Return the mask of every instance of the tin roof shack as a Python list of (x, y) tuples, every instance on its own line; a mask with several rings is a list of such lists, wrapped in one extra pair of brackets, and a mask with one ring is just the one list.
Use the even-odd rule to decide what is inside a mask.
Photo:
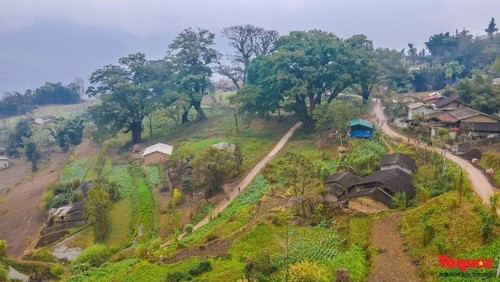
[(343, 172), (334, 174), (327, 179), (324, 184), (327, 188), (328, 193), (327, 194), (327, 202), (337, 202), (339, 197), (347, 192), (347, 189), (353, 185), (361, 180), (361, 178), (354, 174), (350, 172)]
[(10, 164), (9, 163), (9, 159), (7, 157), (1, 156), (0, 157), (0, 169), (4, 169), (8, 168)]
[(227, 142), (222, 142), (212, 145), (212, 147), (217, 149), (220, 150), (226, 151), (232, 154), (234, 154), (236, 150), (236, 148), (235, 144), (231, 144)]
[(147, 147), (144, 151), (143, 156), (145, 165), (146, 164), (153, 164), (165, 162), (172, 154), (173, 148), (173, 146), (161, 143), (160, 143)]
[(360, 118), (356, 118), (348, 122), (348, 123), (350, 127), (349, 135), (352, 137), (361, 138), (370, 138), (373, 136), (374, 132), (374, 127), (372, 123), (366, 120)]
[(412, 176), (401, 169), (395, 168), (396, 169), (391, 169), (376, 171), (359, 181), (349, 188), (346, 195), (340, 197), (340, 202), (347, 203), (350, 208), (361, 212), (370, 214), (386, 210), (395, 206), (394, 198), (395, 198), (397, 194), (404, 194), (407, 201), (413, 198), (416, 192), (412, 182)]
[(382, 157), (379, 163), (380, 170), (388, 170), (398, 168), (402, 170), (411, 175), (415, 170), (415, 161), (406, 155), (399, 153), (395, 153), (397, 154), (392, 154), (386, 155)]

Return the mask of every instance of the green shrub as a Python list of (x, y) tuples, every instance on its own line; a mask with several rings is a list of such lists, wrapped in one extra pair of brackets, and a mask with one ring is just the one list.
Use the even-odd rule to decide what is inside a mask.
[(59, 263), (50, 268), (50, 272), (53, 276), (58, 277), (60, 277), (63, 273), (64, 275), (64, 269)]
[(192, 233), (193, 229), (193, 225), (192, 224), (189, 224), (185, 225), (183, 229), (184, 231), (184, 232), (188, 233)]
[(193, 276), (196, 276), (208, 271), (210, 271), (212, 268), (210, 261), (206, 260), (207, 261), (202, 261), (197, 265), (189, 270), (189, 274)]
[(187, 281), (191, 280), (191, 276), (188, 274), (184, 272), (180, 271), (175, 271), (167, 273), (166, 278), (166, 282), (174, 282)]
[(8, 281), (8, 270), (4, 268), (0, 265), (0, 281)]
[(6, 254), (7, 244), (5, 240), (0, 240), (0, 257), (2, 257), (6, 256)]
[(101, 265), (105, 262), (110, 258), (111, 254), (110, 250), (105, 246), (100, 244), (96, 244), (86, 249), (73, 261), (72, 266), (76, 267), (79, 265), (87, 265), (90, 267), (97, 267)]

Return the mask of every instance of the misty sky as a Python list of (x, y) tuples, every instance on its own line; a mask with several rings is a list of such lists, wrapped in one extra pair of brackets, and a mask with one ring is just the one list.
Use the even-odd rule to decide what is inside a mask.
[(292, 30), (321, 29), (333, 32), (343, 38), (360, 33), (366, 34), (378, 47), (387, 47), (400, 50), (411, 42), (422, 48), (424, 42), (433, 34), (465, 28), (475, 35), (482, 35), (491, 18), (495, 17), (500, 27), (500, 0), (186, 0), (180, 1), (160, 0), (0, 0), (0, 93), (6, 91), (23, 91), (28, 88), (36, 88), (43, 85), (45, 81), (69, 83), (76, 77), (87, 79), (94, 70), (107, 64), (116, 63), (118, 58), (137, 51), (145, 52), (149, 60), (164, 57), (168, 45), (178, 32), (187, 27), (202, 27), (217, 33), (218, 49), (223, 52), (229, 51), (218, 33), (223, 27), (248, 23), (270, 29), (276, 29), (283, 35)]

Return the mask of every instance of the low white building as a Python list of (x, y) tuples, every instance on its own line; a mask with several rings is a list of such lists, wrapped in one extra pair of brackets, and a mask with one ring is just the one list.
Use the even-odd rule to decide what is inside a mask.
[(407, 105), (408, 110), (408, 114), (407, 115), (408, 120), (412, 120), (419, 116), (429, 114), (434, 112), (434, 109), (427, 105), (421, 102), (416, 102), (418, 103), (414, 103)]
[(7, 157), (1, 156), (0, 157), (0, 169), (4, 169), (9, 167), (9, 159)]
[(173, 150), (173, 146), (167, 144), (160, 143), (147, 147), (144, 151), (142, 156), (143, 156), (145, 164), (160, 163), (165, 162), (172, 154)]

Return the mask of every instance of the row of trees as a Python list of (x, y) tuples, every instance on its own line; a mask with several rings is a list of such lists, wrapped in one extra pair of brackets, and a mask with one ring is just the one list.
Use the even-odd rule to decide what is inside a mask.
[(38, 105), (61, 104), (68, 104), (79, 103), (84, 92), (83, 89), (83, 79), (74, 79), (76, 80), (68, 85), (63, 85), (60, 82), (56, 83), (46, 82), (45, 85), (33, 91), (28, 89), (24, 93), (16, 92), (8, 92), (0, 102), (0, 117), (6, 117), (25, 114), (29, 112)]
[(239, 91), (233, 102), (244, 112), (266, 116), (282, 110), (295, 112), (302, 120), (307, 128), (313, 128), (315, 123), (314, 112), (317, 106), (323, 103), (329, 104), (342, 92), (357, 93), (367, 100), (374, 87), (381, 84), (392, 90), (403, 92), (412, 90), (442, 89), (446, 83), (470, 75), (474, 69), (486, 69), (500, 53), (500, 35), (495, 33), (494, 19), (493, 26), (488, 28), (488, 37), (474, 37), (464, 30), (453, 35), (442, 33), (434, 35), (425, 43), (427, 50), (417, 51), (413, 44), (409, 44), (409, 52), (374, 47), (372, 42), (365, 35), (355, 35), (344, 40), (331, 33), (319, 30), (303, 31), (294, 31), (287, 35), (279, 37), (277, 32), (249, 25), (234, 26), (223, 29), (222, 33), (228, 40), (233, 52), (224, 56), (214, 49), (214, 34), (207, 30), (189, 28), (181, 32), (168, 47), (167, 54), (164, 59), (149, 61), (141, 52), (119, 59), (119, 65), (108, 65), (95, 71), (89, 79), (93, 85), (86, 90), (89, 96), (99, 96), (102, 103), (91, 108), (91, 114), (99, 128), (114, 132), (123, 131), (132, 133), (132, 143), (141, 142), (143, 126), (143, 120), (159, 108), (167, 109), (167, 114), (178, 123), (188, 123), (190, 109), (197, 111), (195, 121), (206, 119), (201, 104), (202, 99), (212, 88), (210, 79), (214, 71), (229, 78)]

